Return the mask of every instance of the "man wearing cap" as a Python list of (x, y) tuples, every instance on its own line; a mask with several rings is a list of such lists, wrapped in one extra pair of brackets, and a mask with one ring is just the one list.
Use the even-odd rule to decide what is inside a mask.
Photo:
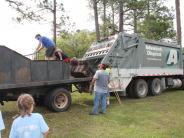
[[(105, 64), (99, 64), (99, 68), (96, 72), (93, 78), (90, 86), (90, 90), (92, 90), (93, 85), (94, 87), (94, 95), (95, 93), (94, 100), (94, 104), (93, 111), (88, 114), (93, 115), (98, 115), (99, 113), (105, 114), (106, 112), (106, 100), (108, 89), (109, 78), (109, 74), (105, 71), (106, 67)], [(98, 110), (100, 104), (101, 108), (100, 112)]]
[(36, 52), (38, 52), (44, 48), (46, 48), (45, 57), (46, 60), (53, 60), (54, 59), (53, 56), (55, 49), (55, 45), (54, 41), (49, 38), (48, 38), (44, 36), (40, 36), (42, 35), (38, 34), (34, 37), (39, 41), (39, 43), (36, 49)]

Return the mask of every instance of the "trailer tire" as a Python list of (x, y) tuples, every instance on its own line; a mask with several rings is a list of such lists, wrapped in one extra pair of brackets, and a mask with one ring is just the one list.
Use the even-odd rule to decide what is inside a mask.
[(151, 80), (150, 80), (148, 84), (149, 90), (149, 94), (153, 96), (160, 95), (162, 91), (162, 89), (161, 80), (159, 78), (155, 78)]
[(63, 88), (58, 88), (50, 92), (50, 95), (49, 93), (47, 100), (48, 98), (48, 107), (52, 110), (58, 112), (62, 112), (68, 110), (69, 106), (70, 108), (71, 102), (71, 95), (69, 91)]
[(136, 98), (143, 98), (147, 96), (148, 90), (148, 86), (147, 82), (143, 79), (137, 79), (136, 81), (135, 79), (134, 85), (133, 89), (134, 87), (134, 94)]

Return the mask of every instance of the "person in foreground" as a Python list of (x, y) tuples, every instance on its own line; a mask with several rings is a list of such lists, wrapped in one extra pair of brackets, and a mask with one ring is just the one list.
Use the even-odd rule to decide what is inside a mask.
[(2, 116), (1, 111), (0, 112), (0, 138), (1, 138), (1, 132), (4, 128), (5, 130), (5, 128)]
[[(92, 90), (93, 84), (94, 86), (94, 94), (95, 92), (94, 100), (94, 104), (93, 111), (88, 114), (91, 115), (98, 115), (99, 113), (105, 114), (106, 112), (106, 100), (108, 89), (109, 78), (109, 74), (105, 71), (106, 67), (105, 64), (99, 64), (99, 68), (96, 72), (92, 80), (90, 87), (90, 91)], [(101, 111), (99, 112), (98, 110), (100, 104), (101, 106)]]
[(19, 116), (14, 120), (12, 125), (11, 128), (9, 138), (47, 138), (49, 132), (49, 128), (41, 114), (37, 113), (32, 113), (34, 106), (34, 100), (32, 96), (28, 94), (24, 94), (20, 95), (17, 101), (18, 110), (19, 112)]
[(53, 55), (56, 48), (54, 47), (56, 47), (54, 41), (49, 38), (48, 38), (44, 36), (40, 36), (42, 35), (38, 34), (35, 36), (35, 40), (36, 38), (39, 42), (39, 43), (36, 49), (36, 52), (38, 52), (44, 48), (46, 48), (45, 56), (45, 60), (54, 60), (54, 59)]

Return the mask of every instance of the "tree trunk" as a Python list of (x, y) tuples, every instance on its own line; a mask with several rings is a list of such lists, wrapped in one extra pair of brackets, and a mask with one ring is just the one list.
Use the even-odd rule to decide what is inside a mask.
[(94, 12), (95, 22), (96, 36), (96, 40), (99, 41), (100, 39), (100, 33), (99, 28), (98, 15), (97, 2), (97, 0), (93, 0), (93, 6)]
[(103, 0), (103, 37), (106, 37), (107, 33), (107, 29), (106, 26), (107, 28), (106, 23), (106, 0)]
[(112, 16), (112, 29), (111, 27), (112, 31), (112, 34), (115, 34), (116, 30), (115, 29), (115, 13), (114, 6), (115, 5), (111, 4)]
[(123, 4), (122, 0), (120, 0), (119, 3), (119, 32), (123, 32), (124, 30), (123, 24), (124, 20), (123, 22), (124, 13), (123, 8)]
[(53, 13), (53, 39), (56, 45), (56, 0), (53, 0), (53, 8), (54, 6)]
[(175, 0), (176, 16), (177, 30), (177, 42), (180, 46), (181, 44), (181, 34), (182, 36), (181, 31), (181, 25), (180, 12), (180, 0)]
[(137, 13), (136, 9), (133, 10), (133, 14), (134, 26), (134, 33), (137, 33), (137, 15), (136, 11)]
[(150, 0), (146, 1), (148, 2), (147, 5), (147, 15), (149, 18), (150, 12)]

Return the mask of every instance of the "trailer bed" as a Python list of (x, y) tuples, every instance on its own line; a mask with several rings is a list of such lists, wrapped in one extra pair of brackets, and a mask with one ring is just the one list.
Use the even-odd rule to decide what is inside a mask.
[(0, 84), (0, 90), (15, 89), (19, 88), (23, 88), (38, 87), (49, 86), (56, 85), (69, 84), (73, 84), (85, 82), (89, 82), (92, 78), (91, 77), (87, 77), (85, 78), (73, 78), (61, 80), (48, 81), (32, 82), (25, 83), (13, 84)]
[(52, 60), (54, 61), (42, 60), (31, 60), (28, 58), (4, 46), (0, 46), (0, 90), (3, 89), (24, 87), (41, 86), (55, 84), (73, 82), (77, 81), (78, 79), (71, 78), (70, 68), (70, 64), (59, 60), (58, 61)]

